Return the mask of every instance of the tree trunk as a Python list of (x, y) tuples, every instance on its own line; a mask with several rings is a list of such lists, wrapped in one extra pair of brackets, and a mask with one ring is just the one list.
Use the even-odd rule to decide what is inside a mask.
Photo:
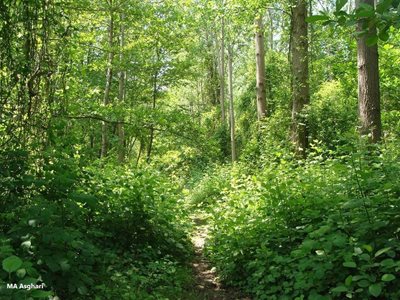
[[(360, 126), (360, 135), (369, 135), (369, 138), (372, 143), (377, 143), (381, 138), (382, 132), (381, 123), (380, 100), (379, 68), (378, 53), (378, 48), (377, 44), (371, 46), (367, 46), (366, 41), (369, 37), (376, 35), (376, 25), (370, 27), (368, 33), (357, 38), (358, 78), (358, 94)], [(374, 6), (374, 0), (363, 0), (357, 3), (357, 8), (361, 2), (367, 4)], [(364, 27), (364, 21), (360, 21), (358, 24), (358, 30), (361, 31)]]
[[(148, 163), (150, 162), (153, 145), (154, 137), (154, 126), (152, 123), (150, 126), (150, 133), (149, 142), (147, 150), (147, 155), (146, 162)], [(154, 111), (156, 107), (157, 89), (158, 71), (158, 69), (154, 75), (153, 88), (152, 110)], [(157, 52), (157, 62), (158, 60), (158, 50)]]
[[(119, 94), (118, 96), (120, 104), (123, 104), (125, 97), (125, 89), (126, 73), (123, 69), (122, 64), (123, 66), (123, 55), (125, 40), (124, 23), (124, 15), (122, 12), (120, 15), (120, 53), (119, 57), (120, 63), (120, 67), (121, 69), (119, 73)], [(117, 124), (118, 140), (118, 162), (122, 164), (125, 159), (125, 134), (123, 125), (122, 121)]]
[(225, 31), (224, 18), (222, 15), (221, 24), (221, 54), (220, 64), (221, 62), (220, 69), (220, 96), (221, 116), (221, 120), (222, 124), (225, 124), (225, 118), (226, 120), (225, 113), (225, 47), (224, 43), (225, 37)]
[(268, 15), (270, 24), (269, 25), (269, 37), (270, 47), (271, 53), (274, 49), (274, 39), (273, 32), (274, 34), (273, 21), (273, 14), (272, 9), (268, 9)]
[[(114, 16), (112, 4), (112, 1), (110, 0), (110, 16), (108, 32), (108, 44), (109, 50), (107, 64), (106, 79), (106, 83), (103, 100), (103, 105), (106, 106), (109, 104), (109, 98), (112, 78), (114, 53), (113, 48), (114, 23)], [(108, 128), (107, 123), (103, 121), (102, 124), (102, 128), (101, 133), (102, 131), (101, 157), (105, 157), (107, 155), (108, 147)]]
[(231, 154), (232, 162), (236, 161), (236, 153), (235, 132), (235, 121), (234, 112), (233, 91), (233, 58), (232, 47), (230, 44), (228, 47), (228, 65), (229, 87), (229, 101), (230, 107), (229, 105), (230, 121), (230, 127), (231, 149)]
[(140, 138), (139, 145), (138, 155), (136, 161), (136, 167), (138, 167), (140, 160), (143, 149), (144, 142), (143, 142), (142, 138)]
[(307, 25), (306, 21), (307, 13), (307, 0), (294, 0), (292, 11), (292, 18), (291, 35), (292, 39), (291, 48), (292, 57), (291, 62), (292, 66), (292, 140), (295, 146), (295, 153), (299, 156), (305, 157), (307, 145), (307, 130), (304, 117), (302, 115), (303, 108), (309, 103), (308, 61), (308, 48)]
[(257, 114), (259, 121), (266, 116), (267, 105), (266, 100), (266, 86), (265, 63), (264, 38), (262, 19), (260, 16), (255, 19), (256, 30), (255, 39), (256, 61), (256, 80), (257, 102)]

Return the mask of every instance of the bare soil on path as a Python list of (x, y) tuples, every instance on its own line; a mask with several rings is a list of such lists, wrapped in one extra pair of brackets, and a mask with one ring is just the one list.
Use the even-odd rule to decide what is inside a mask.
[(192, 241), (195, 251), (195, 257), (192, 263), (193, 270), (195, 277), (195, 283), (194, 292), (199, 300), (251, 300), (251, 298), (245, 296), (236, 289), (229, 287), (224, 287), (219, 281), (215, 268), (212, 267), (207, 259), (204, 255), (204, 247), (208, 233), (208, 227), (206, 219), (199, 216), (193, 216), (192, 219), (195, 225), (195, 230), (192, 237)]

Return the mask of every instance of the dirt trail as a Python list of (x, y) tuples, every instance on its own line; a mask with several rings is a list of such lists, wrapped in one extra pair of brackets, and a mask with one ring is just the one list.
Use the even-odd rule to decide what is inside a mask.
[(195, 275), (195, 283), (196, 285), (195, 290), (199, 300), (251, 300), (247, 297), (244, 297), (241, 293), (234, 289), (222, 286), (218, 281), (218, 278), (214, 268), (212, 268), (203, 253), (205, 241), (208, 233), (208, 227), (205, 219), (197, 216), (192, 218), (196, 226), (197, 227), (192, 237), (192, 242), (195, 249), (195, 257), (192, 264)]

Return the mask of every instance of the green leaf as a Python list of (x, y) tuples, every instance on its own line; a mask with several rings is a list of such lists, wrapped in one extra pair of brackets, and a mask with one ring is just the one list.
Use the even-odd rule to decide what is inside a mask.
[(20, 278), (24, 278), (27, 272), (26, 273), (26, 269), (22, 268), (20, 270), (19, 268), (16, 272), (16, 275)]
[(325, 15), (312, 15), (314, 16), (310, 16), (306, 18), (306, 22), (311, 23), (313, 23), (319, 21), (324, 21), (329, 20), (329, 17)]
[(360, 258), (366, 261), (369, 261), (370, 259), (370, 255), (366, 253), (364, 253), (360, 255)]
[(366, 45), (368, 46), (372, 46), (376, 44), (377, 44), (378, 40), (378, 36), (374, 35), (369, 37), (366, 40)]
[(38, 279), (30, 277), (25, 277), (25, 278), (19, 281), (19, 283), (26, 285), (35, 284), (38, 282)]
[(368, 280), (364, 279), (362, 280), (361, 280), (356, 284), (359, 286), (363, 288), (367, 287), (371, 284), (370, 283)]
[(392, 5), (393, 0), (383, 0), (379, 2), (376, 7), (376, 11), (381, 14), (389, 9)]
[(371, 246), (367, 244), (366, 244), (361, 247), (365, 249), (369, 252), (372, 252), (373, 250), (372, 246)]
[(347, 0), (336, 0), (336, 11), (340, 11), (345, 5), (347, 2)]
[(350, 286), (353, 280), (352, 275), (349, 275), (345, 280), (345, 284), (346, 286)]
[(2, 265), (3, 269), (7, 272), (9, 273), (13, 272), (17, 270), (21, 267), (23, 262), (22, 261), (19, 257), (15, 256), (11, 256), (3, 260)]
[(360, 3), (359, 6), (360, 8), (365, 10), (369, 10), (373, 11), (374, 9), (375, 8), (371, 5), (366, 3)]
[(87, 288), (83, 285), (79, 287), (78, 288), (78, 292), (80, 295), (84, 295), (87, 294)]
[(345, 267), (351, 268), (355, 268), (357, 267), (356, 263), (352, 261), (347, 261), (349, 262), (344, 262), (343, 265)]
[(64, 260), (59, 263), (61, 267), (61, 270), (65, 272), (69, 270), (70, 268), (70, 266), (67, 260)]
[(369, 292), (372, 296), (377, 297), (381, 294), (382, 288), (380, 284), (372, 284), (371, 286), (370, 284), (368, 291), (369, 289)]
[(355, 17), (358, 18), (369, 18), (374, 16), (375, 15), (374, 8), (370, 5), (363, 3), (361, 3), (359, 8), (356, 10)]
[(365, 275), (356, 275), (352, 277), (352, 281), (357, 281), (361, 279), (365, 278)]
[(77, 202), (79, 202), (85, 204), (90, 208), (95, 209), (98, 204), (97, 198), (94, 196), (89, 194), (77, 193), (72, 193), (71, 192), (70, 197)]
[(37, 278), (39, 277), (39, 273), (38, 272), (35, 268), (31, 267), (27, 267), (29, 268), (26, 268), (26, 270), (29, 276)]
[(52, 292), (50, 291), (37, 290), (33, 290), (30, 296), (34, 298), (49, 298), (47, 297), (52, 296)]
[(323, 27), (324, 26), (334, 23), (334, 21), (333, 20), (329, 20), (322, 23)]
[(384, 260), (380, 262), (380, 265), (384, 267), (391, 267), (396, 265), (393, 259), (389, 258), (388, 259), (384, 259)]
[(377, 257), (389, 251), (390, 249), (391, 251), (391, 247), (386, 247), (388, 248), (383, 248), (379, 250), (375, 253), (374, 257)]
[(47, 265), (52, 272), (56, 272), (60, 270), (60, 265), (52, 258), (48, 258), (46, 262)]
[(383, 41), (387, 41), (389, 39), (389, 35), (387, 31), (381, 31), (379, 34), (379, 39)]
[(348, 290), (349, 289), (345, 286), (339, 286), (334, 288), (333, 287), (332, 292), (347, 292)]
[(381, 279), (382, 281), (386, 282), (391, 281), (397, 278), (392, 274), (384, 274)]

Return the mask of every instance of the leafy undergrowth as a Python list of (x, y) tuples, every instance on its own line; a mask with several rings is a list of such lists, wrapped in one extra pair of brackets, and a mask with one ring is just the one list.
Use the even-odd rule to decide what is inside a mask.
[(230, 173), (230, 188), (223, 191), (219, 200), (214, 203), (211, 238), (207, 246), (207, 254), (226, 284), (240, 287), (253, 295), (255, 299), (400, 299), (400, 243), (399, 239), (400, 225), (400, 186), (397, 181), (400, 175), (399, 143), (387, 143), (378, 149), (358, 150), (334, 157), (315, 152), (304, 163), (280, 158), (254, 172), (236, 172), (245, 168), (239, 164)]
[[(192, 279), (187, 262), (190, 257), (191, 249), (183, 222), (185, 213), (177, 205), (178, 193), (167, 179), (154, 170), (140, 170), (113, 166), (81, 167), (78, 160), (52, 154), (39, 157), (28, 157), (27, 151), (15, 150), (1, 153), (0, 192), (0, 222), (1, 226), (0, 243), (0, 299), (7, 299), (90, 299), (177, 299), (177, 295), (184, 294)], [(43, 284), (46, 288), (18, 289), (7, 288), (7, 283), (27, 286)]]

